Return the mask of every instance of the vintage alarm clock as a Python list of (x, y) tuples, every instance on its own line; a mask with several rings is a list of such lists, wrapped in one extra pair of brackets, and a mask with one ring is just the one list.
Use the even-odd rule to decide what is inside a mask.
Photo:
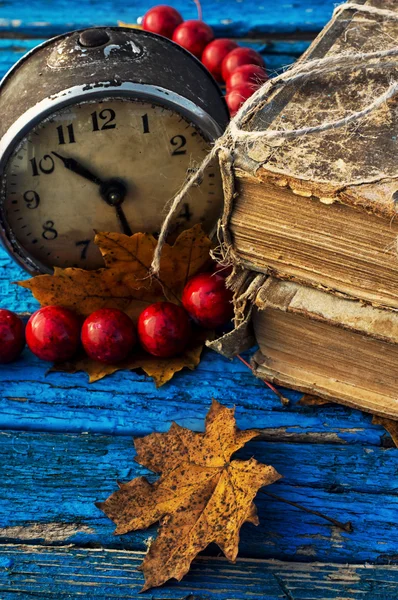
[[(219, 87), (201, 63), (187, 51), (165, 38), (140, 30), (111, 27), (102, 27), (64, 34), (42, 44), (23, 57), (5, 76), (0, 87), (0, 176), (1, 180), (0, 219), (1, 237), (7, 249), (19, 264), (32, 273), (49, 273), (56, 267), (74, 266), (91, 269), (103, 266), (101, 256), (93, 241), (95, 231), (122, 232), (129, 235), (138, 231), (155, 233), (159, 231), (167, 206), (186, 178), (206, 155), (212, 142), (222, 133), (228, 121), (228, 112)], [(216, 164), (209, 168), (200, 184), (192, 189), (174, 223), (174, 233), (200, 222), (208, 232), (213, 228), (221, 211), (222, 195), (220, 175)]]

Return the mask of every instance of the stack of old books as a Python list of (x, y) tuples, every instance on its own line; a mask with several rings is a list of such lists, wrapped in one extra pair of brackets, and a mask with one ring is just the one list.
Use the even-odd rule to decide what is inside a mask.
[[(253, 319), (255, 333), (260, 350), (253, 359), (257, 376), (286, 386), (387, 416), (398, 418), (398, 164), (398, 98), (394, 97), (351, 125), (270, 143), (265, 137), (239, 146), (235, 163), (237, 195), (229, 222), (234, 254), (245, 268), (269, 275), (257, 294)], [(383, 93), (398, 77), (398, 62), (387, 57), (373, 65), (359, 62), (356, 68), (345, 69), (344, 65), (294, 86), (277, 86), (266, 103), (262, 102), (244, 127), (253, 131), (292, 129), (333, 121), (362, 109)], [(389, 11), (398, 12), (398, 0), (373, 1), (345, 8), (321, 33), (301, 60), (309, 60), (324, 56), (357, 54), (392, 49), (398, 38), (398, 22)], [(383, 7), (380, 11), (365, 10), (369, 7)]]

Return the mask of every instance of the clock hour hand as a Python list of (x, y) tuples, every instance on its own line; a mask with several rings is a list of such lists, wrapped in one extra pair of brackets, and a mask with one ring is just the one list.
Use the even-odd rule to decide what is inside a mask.
[(132, 236), (134, 234), (133, 233), (128, 223), (127, 219), (121, 206), (120, 205), (116, 207), (116, 211), (122, 230), (124, 234), (128, 236)]
[(69, 170), (81, 176), (97, 185), (101, 186), (104, 182), (98, 177), (76, 160), (77, 159), (65, 157), (53, 151), (52, 154), (62, 161), (65, 167)]

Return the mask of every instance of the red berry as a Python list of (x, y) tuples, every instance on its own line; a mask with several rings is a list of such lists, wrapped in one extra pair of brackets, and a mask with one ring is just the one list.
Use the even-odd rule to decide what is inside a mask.
[(191, 333), (191, 328), (188, 316), (184, 309), (177, 305), (167, 302), (158, 302), (147, 307), (140, 315), (138, 321), (138, 333), (140, 341), (144, 349), (149, 353), (155, 356), (162, 357), (172, 357), (182, 352), (188, 343)]
[(172, 40), (199, 58), (202, 56), (203, 51), (208, 44), (213, 40), (214, 36), (213, 29), (201, 20), (188, 20), (179, 25), (175, 31), (174, 30)]
[(96, 311), (87, 317), (83, 324), (81, 334), (82, 343), (85, 351), (90, 358), (97, 361), (108, 364), (115, 364), (122, 361), (129, 355), (137, 340), (134, 326), (132, 320), (123, 312), (117, 309), (104, 308)]
[(224, 59), (221, 66), (222, 76), (225, 82), (227, 81), (231, 75), (236, 69), (244, 64), (253, 64), (264, 67), (265, 65), (263, 59), (259, 53), (249, 48), (243, 47), (238, 47), (230, 52)]
[(216, 328), (227, 323), (233, 316), (232, 292), (225, 287), (225, 278), (215, 273), (202, 273), (193, 277), (186, 285), (183, 292), (182, 301), (184, 307), (191, 317), (200, 325), (206, 328)]
[(209, 43), (205, 48), (202, 55), (202, 62), (206, 68), (210, 71), (214, 78), (218, 81), (222, 81), (221, 66), (223, 60), (229, 52), (238, 47), (237, 43), (231, 40), (224, 38), (219, 38)]
[(24, 325), (21, 319), (17, 315), (10, 311), (5, 309), (0, 309), (0, 363), (4, 364), (12, 361), (18, 357), (22, 351), (25, 345), (25, 340)]
[(60, 306), (46, 306), (33, 313), (28, 322), (26, 328), (26, 338), (27, 344), (31, 351), (42, 360), (59, 362), (70, 359), (76, 352), (79, 346), (80, 334), (80, 321), (76, 314), (68, 309)]
[(252, 89), (252, 84), (247, 84), (233, 89), (226, 94), (225, 99), (229, 109), (231, 117), (235, 116), (235, 115), (244, 102), (251, 96), (252, 96), (255, 90)]
[(227, 92), (231, 91), (234, 88), (244, 85), (252, 85), (254, 90), (255, 90), (265, 82), (268, 78), (267, 74), (263, 68), (257, 65), (249, 64), (245, 64), (235, 69), (226, 82), (226, 86)]
[(171, 7), (166, 5), (160, 5), (152, 8), (146, 13), (143, 19), (142, 24), (143, 29), (163, 36), (171, 39), (176, 28), (183, 22), (183, 18), (178, 11)]

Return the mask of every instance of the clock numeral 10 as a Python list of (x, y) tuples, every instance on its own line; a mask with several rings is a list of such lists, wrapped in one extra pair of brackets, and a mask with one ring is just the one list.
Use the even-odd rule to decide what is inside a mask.
[(60, 145), (64, 145), (66, 143), (74, 143), (76, 142), (74, 134), (73, 125), (74, 124), (70, 124), (66, 126), (66, 133), (67, 141), (65, 141), (65, 138), (64, 127), (61, 125), (56, 128), (57, 130), (59, 142)]
[(58, 233), (54, 227), (54, 222), (50, 220), (49, 220), (43, 224), (43, 229), (42, 236), (45, 240), (50, 241), (54, 240), (58, 237)]
[[(113, 123), (116, 117), (116, 112), (112, 109), (104, 109), (98, 113), (95, 110), (92, 114), (91, 112), (93, 131), (99, 131), (116, 128), (116, 123)], [(102, 123), (99, 121), (105, 121)]]
[(49, 174), (53, 172), (55, 168), (54, 161), (50, 155), (46, 155), (37, 163), (36, 158), (29, 159), (32, 167), (32, 176), (39, 176), (40, 172), (44, 174)]

